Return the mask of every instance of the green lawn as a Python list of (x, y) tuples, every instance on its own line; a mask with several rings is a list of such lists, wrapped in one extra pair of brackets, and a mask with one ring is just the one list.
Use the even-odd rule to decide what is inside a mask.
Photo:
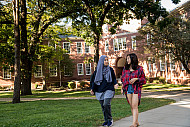
[[(36, 91), (32, 91), (32, 94), (34, 95), (21, 96), (21, 98), (55, 98), (72, 97), (95, 97), (90, 95), (90, 91), (89, 90), (79, 91), (66, 91), (68, 92), (64, 91), (46, 91), (34, 90)], [(154, 90), (166, 89), (167, 91), (167, 88), (172, 88), (183, 87), (187, 87), (187, 85), (181, 85), (165, 84), (146, 84), (144, 85), (143, 86), (143, 90), (153, 90), (156, 91)], [(13, 92), (4, 92), (0, 93), (0, 98), (12, 98), (13, 96)], [(121, 94), (120, 92), (121, 86), (117, 89), (116, 90), (116, 95), (120, 95)]]
[[(49, 127), (47, 126), (54, 127), (89, 127), (100, 126), (103, 121), (103, 116), (102, 114), (100, 105), (98, 101), (94, 99), (90, 100), (67, 100), (41, 101), (25, 102), (16, 104), (12, 104), (7, 102), (0, 102), (0, 122), (0, 126), (3, 127)], [(112, 111), (113, 119), (116, 120), (120, 119), (124, 117), (129, 116), (131, 115), (130, 108), (126, 100), (127, 99), (118, 99), (114, 98), (112, 102)], [(171, 100), (163, 99), (143, 98), (142, 98), (141, 104), (139, 107), (139, 112), (143, 112), (154, 108), (169, 104), (175, 101)]]
[(167, 84), (145, 84), (144, 86), (143, 84), (143, 89), (146, 90), (160, 89), (174, 88), (181, 87), (189, 87), (186, 85), (181, 85)]

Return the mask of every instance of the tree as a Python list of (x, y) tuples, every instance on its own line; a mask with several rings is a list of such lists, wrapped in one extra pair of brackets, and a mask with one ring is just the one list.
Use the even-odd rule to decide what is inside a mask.
[[(36, 55), (38, 45), (42, 43), (45, 38), (43, 37), (48, 36), (44, 33), (48, 30), (49, 26), (53, 26), (54, 23), (59, 22), (59, 19), (64, 18), (70, 15), (79, 11), (80, 11), (80, 6), (78, 6), (78, 2), (73, 0), (50, 0), (48, 1), (44, 0), (40, 0), (37, 2), (34, 0), (22, 0), (21, 3), (21, 23), (22, 21), (21, 28), (21, 38), (22, 36), (21, 43), (21, 61), (22, 67), (21, 65), (22, 74), (22, 78), (21, 76), (22, 81), (22, 85), (21, 94), (24, 95), (28, 95), (32, 94), (31, 89), (31, 84), (32, 70), (33, 64), (36, 59), (37, 53)], [(11, 10), (11, 6), (10, 8), (9, 5), (12, 6), (11, 4), (7, 4), (9, 10)], [(1, 57), (5, 57), (2, 59), (5, 60), (10, 59), (3, 56)], [(9, 46), (5, 41), (7, 47)], [(7, 16), (10, 13), (6, 13)], [(57, 30), (57, 34), (61, 34), (58, 32)]]
[(178, 16), (180, 17), (176, 17), (170, 16), (164, 19), (162, 19), (162, 21), (156, 23), (155, 25), (149, 24), (141, 29), (139, 32), (143, 35), (147, 35), (147, 34), (151, 35), (151, 38), (147, 41), (149, 41), (148, 49), (152, 52), (154, 56), (161, 57), (165, 56), (167, 54), (171, 56), (172, 56), (171, 61), (180, 61), (183, 65), (186, 71), (190, 74), (190, 70), (189, 66), (190, 60), (190, 36), (190, 18), (182, 18), (182, 15)]
[[(91, 41), (95, 48), (95, 54), (94, 59), (95, 63), (98, 63), (99, 57), (99, 43), (102, 33), (102, 27), (104, 24), (108, 24), (112, 26), (110, 29), (111, 34), (115, 33), (118, 26), (122, 25), (122, 24), (124, 20), (128, 21), (133, 18), (142, 19), (146, 16), (150, 22), (153, 23), (161, 16), (166, 17), (167, 15), (165, 8), (161, 8), (160, 0), (156, 0), (158, 1), (154, 2), (151, 0), (144, 0), (146, 1), (139, 0), (135, 0), (131, 1), (127, 0), (95, 0), (97, 1), (91, 0), (81, 0), (82, 8), (83, 6), (83, 10), (79, 15), (78, 13), (71, 16), (73, 22), (72, 27), (75, 28), (77, 35), (82, 37), (86, 41)], [(175, 3), (177, 3), (180, 1), (178, 0), (171, 0)]]
[(14, 9), (14, 25), (15, 41), (15, 62), (14, 67), (15, 77), (14, 86), (13, 101), (11, 102), (16, 103), (20, 103), (20, 85), (21, 81), (20, 74), (20, 37), (19, 22), (19, 0), (15, 0), (13, 1)]

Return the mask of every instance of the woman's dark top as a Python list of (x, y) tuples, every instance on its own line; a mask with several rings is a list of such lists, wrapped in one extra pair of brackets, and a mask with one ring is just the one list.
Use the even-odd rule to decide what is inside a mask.
[(106, 90), (110, 90), (115, 91), (114, 86), (116, 84), (117, 84), (116, 78), (113, 68), (110, 67), (110, 69), (112, 77), (112, 82), (107, 82), (107, 81), (104, 77), (103, 75), (103, 79), (101, 83), (99, 84), (101, 85), (96, 85), (94, 82), (95, 77), (96, 73), (96, 69), (95, 71), (91, 76), (90, 80), (90, 84), (91, 88), (94, 92), (105, 92)]

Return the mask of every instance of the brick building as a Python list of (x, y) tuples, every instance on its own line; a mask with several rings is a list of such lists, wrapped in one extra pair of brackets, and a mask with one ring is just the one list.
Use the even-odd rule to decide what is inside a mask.
[[(135, 37), (139, 35), (137, 29), (149, 22), (145, 19), (143, 20), (139, 20), (133, 19), (130, 24), (124, 24), (118, 28), (117, 32), (113, 35), (109, 34), (108, 30), (110, 26), (105, 24), (103, 27), (103, 34), (100, 43), (99, 48), (99, 52), (100, 56), (103, 55), (107, 55), (109, 59), (110, 66), (113, 67), (117, 78), (119, 80), (124, 65), (126, 60), (125, 59), (127, 54), (132, 53), (138, 54), (139, 63), (144, 69), (146, 77), (152, 78), (153, 79), (157, 77), (162, 77), (166, 79), (166, 81), (176, 84), (178, 83), (183, 84), (187, 84), (190, 79), (190, 77), (185, 70), (180, 62), (172, 62), (167, 55), (165, 60), (155, 59), (151, 53), (146, 53), (143, 48), (145, 44), (146, 46), (145, 40), (135, 40)], [(56, 64), (56, 66), (53, 66), (46, 70), (49, 74), (48, 78), (46, 82), (49, 84), (59, 82), (75, 80), (75, 81), (88, 80), (90, 79), (90, 75), (94, 72), (94, 64), (90, 63), (86, 64), (85, 59), (89, 58), (94, 56), (94, 50), (93, 46), (88, 46), (88, 44), (84, 42), (81, 38), (75, 37), (68, 37), (72, 43), (66, 41), (64, 36), (62, 36), (62, 40), (60, 43), (62, 47), (68, 51), (70, 58), (74, 60), (75, 65), (74, 66), (74, 70), (72, 73), (72, 77), (70, 74), (60, 73), (59, 64)], [(5, 71), (3, 68), (0, 74), (0, 86), (6, 86), (13, 85), (14, 81), (14, 74), (7, 69)], [(32, 88), (34, 88), (36, 83), (42, 83), (43, 79), (42, 64), (36, 64), (37, 68), (36, 72), (33, 74), (32, 81)], [(169, 13), (173, 14), (172, 15), (180, 13), (185, 9), (188, 13), (184, 13), (184, 17), (189, 17), (190, 13), (190, 3), (189, 1)], [(150, 37), (147, 35), (146, 40)], [(45, 44), (49, 44), (46, 41)]]

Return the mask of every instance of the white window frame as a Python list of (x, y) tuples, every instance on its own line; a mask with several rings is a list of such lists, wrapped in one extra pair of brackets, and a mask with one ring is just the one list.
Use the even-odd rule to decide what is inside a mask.
[(148, 62), (149, 68), (149, 72), (152, 72), (152, 66), (150, 61)]
[(119, 39), (113, 39), (114, 52), (115, 51), (119, 51), (118, 40)]
[(38, 76), (37, 73), (39, 73), (35, 71), (34, 76), (35, 78), (42, 77), (43, 76), (42, 71), (42, 65), (38, 65), (36, 66), (41, 67), (40, 73), (42, 74)]
[[(77, 65), (77, 69), (78, 75), (83, 75), (84, 75), (83, 63), (78, 63)], [(79, 65), (82, 65), (81, 68), (82, 66), (81, 71), (83, 73), (80, 74), (79, 71)]]
[[(85, 42), (85, 53), (91, 53), (90, 52), (90, 45)], [(88, 48), (88, 52), (87, 51)]]
[[(57, 77), (57, 72), (57, 65), (50, 65), (49, 67), (49, 71), (50, 77)], [(55, 70), (53, 70), (51, 69), (54, 67), (56, 68)], [(52, 75), (52, 73), (55, 74), (56, 75)], [(54, 72), (55, 72), (56, 73), (54, 73)]]
[(122, 38), (122, 50), (126, 50), (127, 47), (126, 38)]
[(105, 52), (109, 52), (109, 41), (107, 39), (105, 42)]
[[(166, 65), (165, 67), (165, 62), (162, 62), (162, 60), (160, 60), (160, 71), (165, 71)], [(162, 67), (164, 64), (164, 70)]]
[[(82, 54), (82, 42), (77, 42), (76, 46), (77, 48), (77, 54)], [(78, 47), (78, 44), (81, 44), (81, 47)], [(79, 48), (81, 51), (80, 53), (78, 50)]]
[[(63, 42), (63, 49), (65, 49), (66, 51), (68, 51), (66, 54), (70, 54), (71, 53), (70, 42)], [(65, 47), (65, 44), (69, 44), (69, 45), (66, 45), (69, 46), (67, 50), (67, 47)], [(69, 51), (68, 51), (69, 50)]]
[(171, 61), (170, 64), (170, 68), (172, 71), (176, 69), (175, 64), (176, 63)]
[(88, 65), (90, 65), (89, 67), (90, 71), (89, 70), (90, 73), (87, 73), (87, 65), (86, 63), (85, 66), (86, 75), (91, 75), (91, 67), (91, 63), (88, 63)]
[(104, 33), (108, 33), (108, 25), (105, 24), (103, 27), (103, 31)]
[(10, 68), (5, 70), (3, 67), (3, 79), (11, 79), (12, 75), (11, 77), (11, 70), (10, 72), (11, 68), (10, 66)]
[(153, 63), (153, 71), (157, 71), (156, 64), (157, 63)]
[(117, 39), (113, 39), (114, 51), (125, 50), (126, 50), (127, 46), (126, 42), (126, 38), (115, 38)]
[(48, 47), (52, 46), (53, 47), (56, 49), (57, 44), (56, 46), (56, 44), (53, 45), (55, 46), (51, 45), (51, 43), (52, 42), (48, 41)]
[[(131, 36), (132, 49), (135, 50), (137, 50), (137, 44), (136, 39), (133, 39), (137, 37), (135, 36)], [(134, 48), (134, 42), (136, 46)]]

